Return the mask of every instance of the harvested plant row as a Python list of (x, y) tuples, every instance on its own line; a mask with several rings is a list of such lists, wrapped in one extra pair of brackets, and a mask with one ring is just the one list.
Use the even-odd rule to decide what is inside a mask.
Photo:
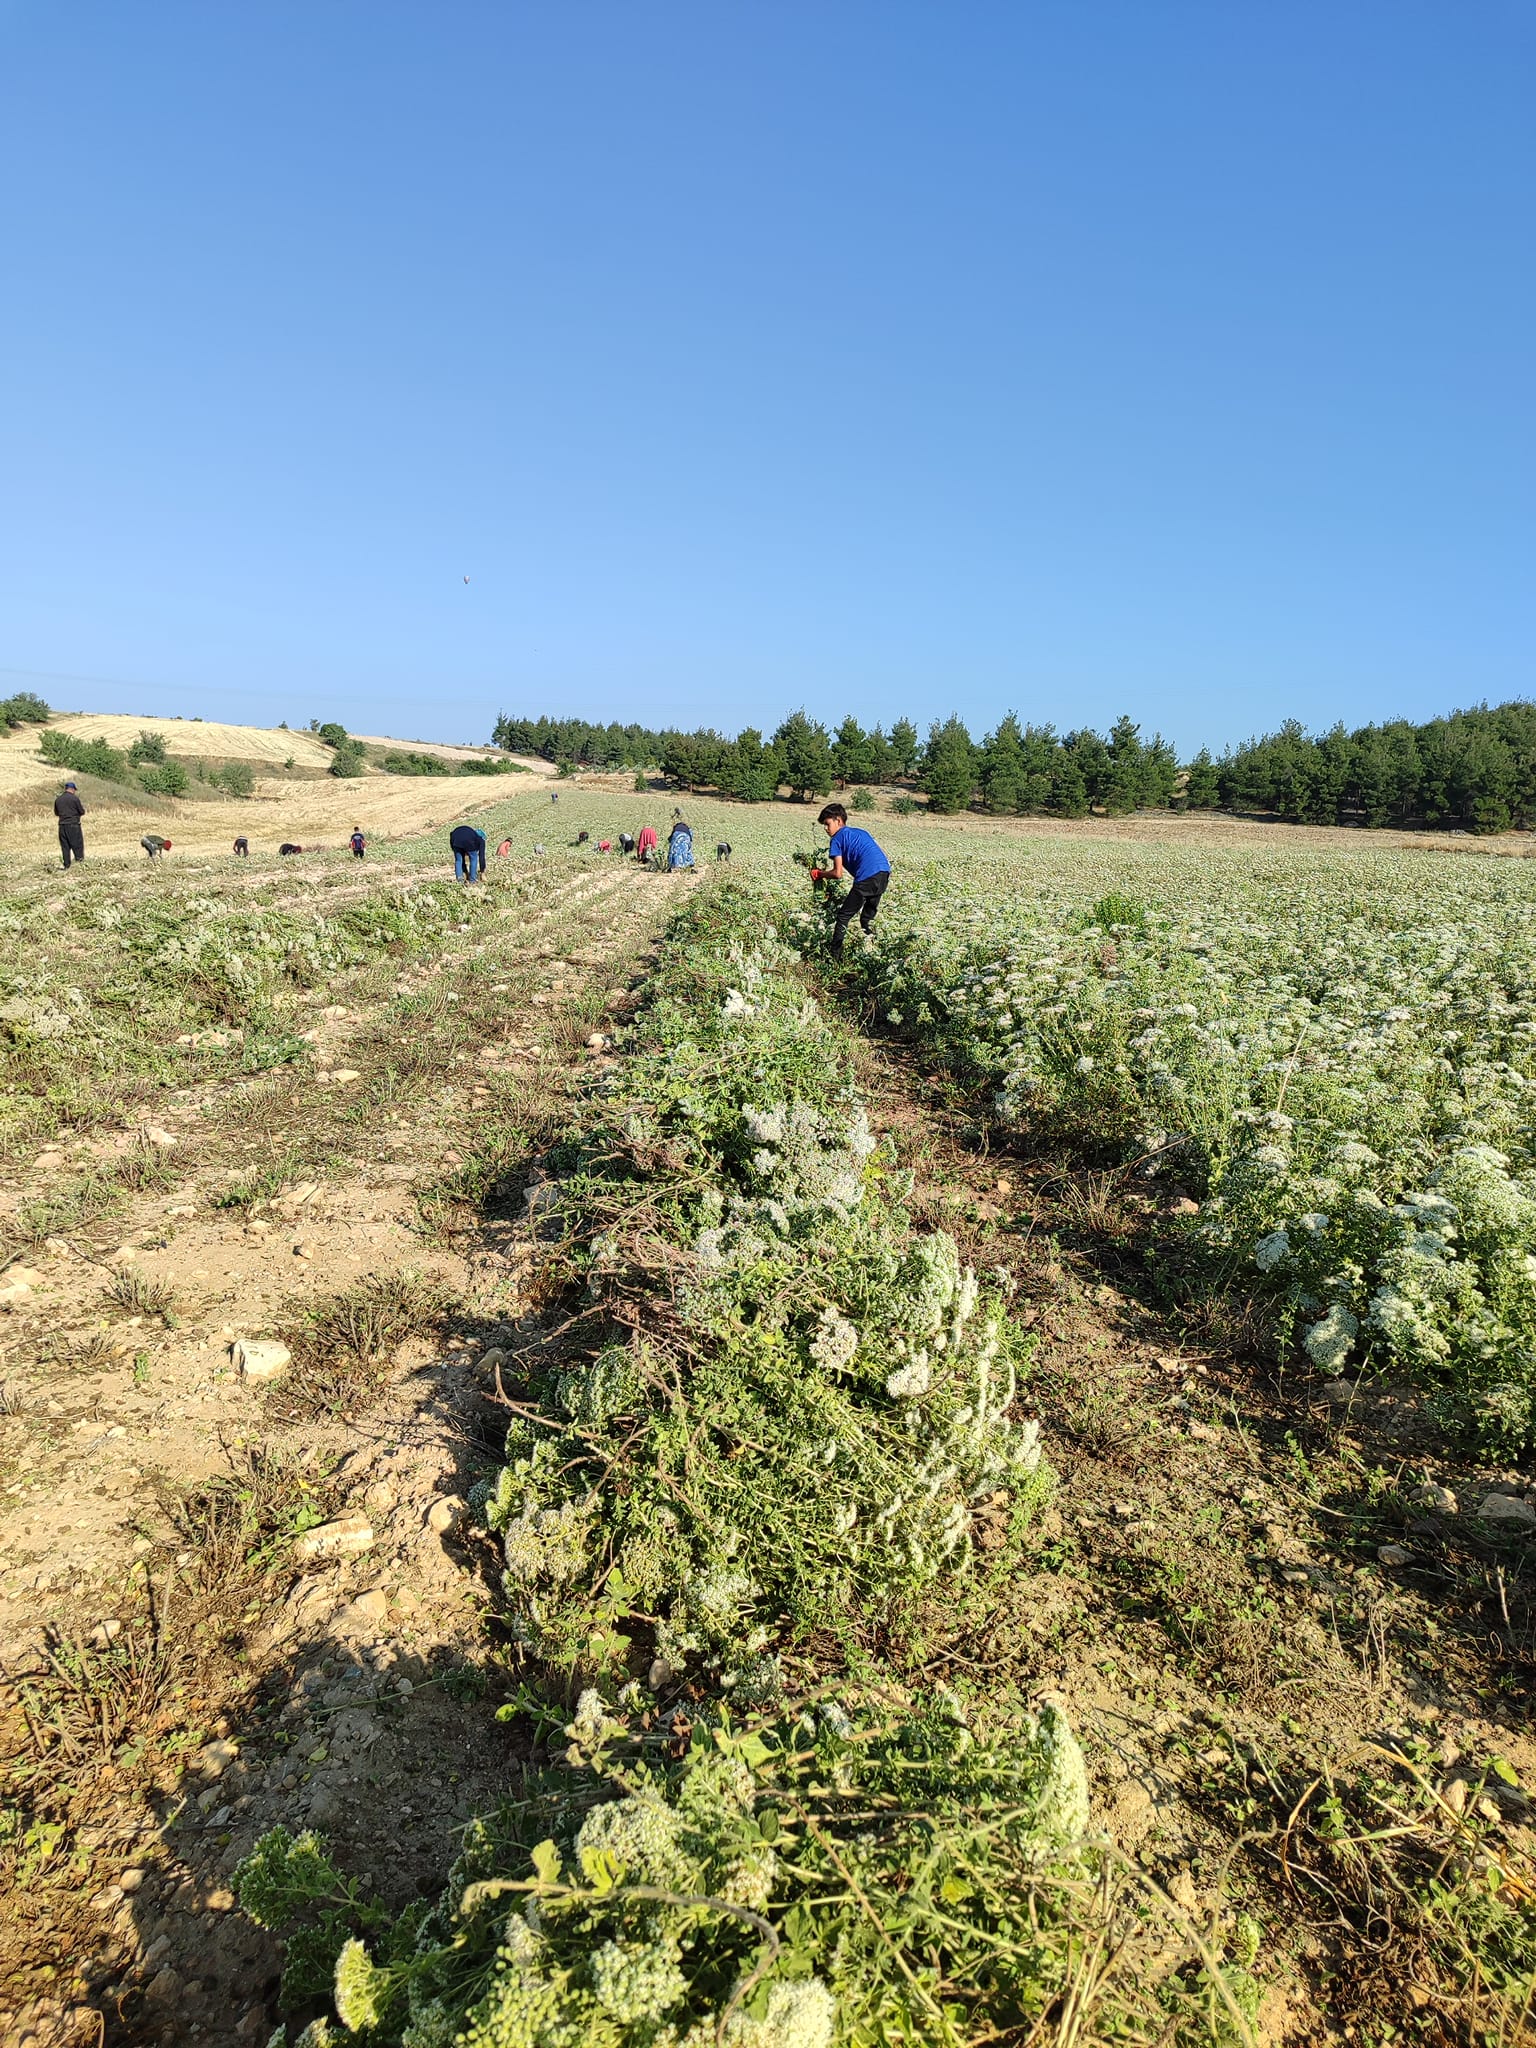
[(545, 1321), (536, 1352), (500, 1361), (512, 1416), (502, 1470), (482, 1490), (485, 1521), (502, 1549), (512, 1702), (534, 1731), (534, 1754), (516, 1797), (473, 1826), (441, 1899), (392, 1920), (333, 1866), (316, 1836), (268, 1835), (239, 1874), (245, 1910), (290, 1934), (290, 2003), (330, 1994), (300, 2040), (478, 2048), (704, 2048), (1088, 2038), (1095, 2011), (1132, 2039), (1247, 2039), (1253, 1925), (1238, 1925), (1227, 1964), (1206, 1935), (1161, 1923), (1146, 1885), (1088, 1837), (1087, 1775), (1071, 1732), (1055, 1707), (967, 1697), (956, 1666), (924, 1648), (1020, 1563), (1049, 1477), (1022, 1396), (1030, 1342), (1009, 1315), (1007, 1275), (966, 1270), (950, 1238), (913, 1231), (903, 1179), (855, 1098), (849, 1060), (758, 895), (727, 880), (682, 912), (625, 1051), (551, 1150), (528, 1204)]

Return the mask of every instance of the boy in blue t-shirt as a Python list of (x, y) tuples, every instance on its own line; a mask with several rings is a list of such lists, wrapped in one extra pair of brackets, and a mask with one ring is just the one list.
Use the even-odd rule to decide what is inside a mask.
[(846, 810), (839, 804), (828, 804), (819, 815), (818, 822), (828, 833), (832, 876), (852, 883), (837, 910), (829, 949), (834, 959), (841, 957), (848, 927), (857, 913), (862, 930), (870, 931), (891, 876), (888, 858), (870, 833), (848, 824)]

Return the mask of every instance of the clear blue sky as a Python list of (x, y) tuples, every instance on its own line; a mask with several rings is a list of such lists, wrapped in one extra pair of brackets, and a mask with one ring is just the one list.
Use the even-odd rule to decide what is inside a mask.
[(1298, 717), (1324, 726), (1530, 693), (1536, 680), (1536, 13), (1527, 2), (1030, 0), (758, 0), (758, 4), (124, 0), (0, 1), (0, 666), (70, 707), (346, 724), (422, 737), (483, 738), (501, 707), (737, 727), (803, 703), (832, 717), (962, 714), (979, 732), (1002, 713), (1104, 727), (1122, 707), (1192, 750)]

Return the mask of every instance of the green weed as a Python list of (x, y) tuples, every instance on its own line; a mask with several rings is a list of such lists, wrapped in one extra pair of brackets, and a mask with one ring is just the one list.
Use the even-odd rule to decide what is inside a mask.
[(115, 1275), (104, 1290), (104, 1299), (112, 1309), (123, 1315), (156, 1318), (170, 1328), (177, 1323), (177, 1300), (174, 1288), (166, 1281), (154, 1279), (134, 1267), (130, 1267)]
[(289, 1412), (309, 1415), (356, 1413), (381, 1391), (385, 1368), (400, 1346), (412, 1339), (437, 1335), (452, 1310), (452, 1297), (438, 1284), (410, 1271), (370, 1279), (306, 1308), (301, 1320), (291, 1323), (285, 1331), (294, 1358), (293, 1373), (280, 1384), (279, 1397)]

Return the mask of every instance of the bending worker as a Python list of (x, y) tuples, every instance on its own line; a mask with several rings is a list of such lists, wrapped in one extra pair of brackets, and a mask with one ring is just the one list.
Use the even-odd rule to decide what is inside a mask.
[(832, 877), (851, 883), (836, 913), (829, 949), (834, 959), (841, 957), (849, 924), (857, 913), (863, 932), (871, 931), (883, 895), (890, 881), (889, 859), (869, 832), (849, 825), (846, 809), (838, 804), (828, 804), (819, 815), (818, 822), (828, 834)]
[(456, 878), (462, 882), (476, 882), (483, 876), (486, 859), (486, 842), (484, 834), (471, 825), (466, 823), (455, 826), (450, 833), (449, 845), (453, 855)]

